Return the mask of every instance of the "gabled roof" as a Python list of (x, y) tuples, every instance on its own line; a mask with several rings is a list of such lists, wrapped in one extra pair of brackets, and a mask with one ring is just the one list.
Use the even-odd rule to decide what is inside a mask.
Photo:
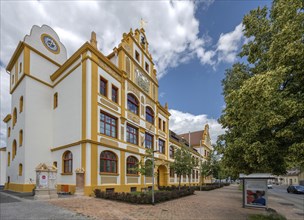
[[(204, 130), (200, 130), (200, 131), (191, 132), (189, 133), (179, 134), (179, 136), (185, 139), (188, 143), (190, 142), (191, 146), (200, 146), (200, 144), (203, 139)], [(190, 137), (190, 141), (189, 140)]]

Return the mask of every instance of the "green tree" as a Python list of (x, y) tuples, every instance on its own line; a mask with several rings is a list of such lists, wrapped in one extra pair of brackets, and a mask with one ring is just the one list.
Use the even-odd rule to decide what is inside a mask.
[(178, 148), (174, 154), (174, 162), (172, 162), (170, 168), (174, 169), (174, 171), (177, 175), (179, 179), (179, 189), (180, 191), (181, 180), (181, 176), (184, 175), (189, 175), (189, 171), (190, 172), (190, 176), (193, 168), (192, 158), (190, 152), (187, 150), (183, 148)]
[(288, 166), (304, 166), (304, 59), (304, 5), (302, 0), (287, 1), (283, 0), (274, 0), (270, 11), (265, 7), (250, 11), (243, 19), (244, 34), (250, 41), (243, 46), (240, 56), (247, 60), (246, 64), (242, 63), (236, 63), (225, 74), (225, 78), (222, 82), (226, 106), (219, 120), (223, 127), (227, 129), (225, 134), (219, 137), (217, 144), (219, 152), (223, 154), (223, 164), (234, 173), (269, 172), (276, 174), (285, 173)]
[[(154, 171), (152, 160), (152, 153), (153, 155), (152, 149), (147, 149), (146, 152), (146, 154), (142, 160), (138, 162), (137, 167), (136, 165), (135, 171), (146, 177), (154, 177), (153, 173)], [(144, 178), (144, 185), (146, 189), (146, 178)]]

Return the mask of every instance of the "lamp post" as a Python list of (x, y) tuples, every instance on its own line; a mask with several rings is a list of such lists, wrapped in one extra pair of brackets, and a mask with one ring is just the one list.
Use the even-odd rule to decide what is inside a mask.
[(152, 205), (154, 205), (154, 153), (158, 151), (157, 150), (153, 150), (152, 153)]

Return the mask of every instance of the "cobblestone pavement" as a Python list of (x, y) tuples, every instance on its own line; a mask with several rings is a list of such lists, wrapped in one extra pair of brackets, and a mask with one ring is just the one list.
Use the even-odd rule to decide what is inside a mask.
[(61, 220), (73, 219), (74, 220), (79, 220), (90, 219), (80, 213), (76, 213), (60, 207), (52, 205), (45, 201), (37, 201), (20, 198), (16, 196), (1, 192), (0, 193), (0, 220), (17, 220), (21, 219), (28, 220), (46, 219)]
[(249, 214), (267, 213), (264, 209), (242, 208), (241, 192), (236, 185), (234, 185), (211, 191), (195, 192), (196, 195), (186, 197), (154, 205), (135, 205), (119, 202), (87, 197), (76, 197), (68, 199), (58, 199), (50, 201), (53, 205), (56, 205), (78, 213), (82, 213), (87, 216), (90, 216), (97, 219), (158, 219), (181, 219), (185, 220), (198, 219), (231, 219), (235, 220), (242, 219), (246, 219)]

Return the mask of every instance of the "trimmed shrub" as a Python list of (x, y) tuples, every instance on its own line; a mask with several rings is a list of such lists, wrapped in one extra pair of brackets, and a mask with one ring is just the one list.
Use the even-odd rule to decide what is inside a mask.
[[(151, 192), (147, 193), (133, 194), (135, 193), (124, 193), (104, 192), (99, 189), (95, 189), (94, 192), (96, 198), (100, 198), (120, 201), (135, 204), (151, 204), (152, 202), (152, 196)], [(194, 189), (192, 188), (188, 189), (190, 188), (181, 189), (180, 191), (177, 189), (173, 190), (170, 188), (171, 189), (167, 191), (161, 190), (163, 191), (156, 191), (154, 195), (154, 202), (157, 203), (167, 201), (185, 196), (192, 195), (194, 194)]]

